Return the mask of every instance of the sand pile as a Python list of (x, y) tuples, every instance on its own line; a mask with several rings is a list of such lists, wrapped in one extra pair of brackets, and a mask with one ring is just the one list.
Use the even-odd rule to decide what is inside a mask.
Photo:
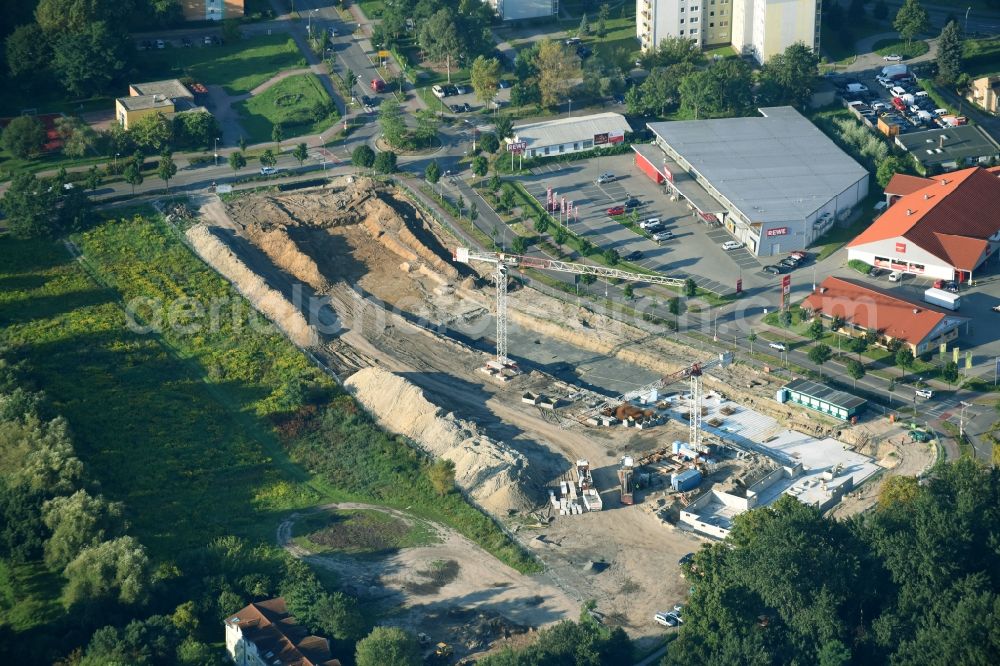
[(412, 439), (433, 456), (454, 461), (456, 469), (456, 482), (484, 509), (498, 516), (506, 515), (509, 510), (526, 511), (536, 507), (542, 497), (542, 488), (531, 475), (527, 457), (509, 446), (479, 433), (475, 424), (458, 419), (452, 414), (448, 414), (426, 399), (422, 391), (402, 377), (377, 367), (370, 367), (357, 371), (344, 384), (366, 408), (373, 413), (383, 427)]
[(288, 229), (284, 225), (265, 230), (255, 226), (246, 228), (251, 241), (266, 254), (274, 264), (308, 285), (317, 292), (323, 292), (329, 287), (328, 282), (321, 272), (315, 260), (300, 249), (298, 245), (289, 235)]
[(319, 336), (315, 327), (309, 325), (302, 313), (297, 309), (279, 292), (271, 287), (258, 275), (251, 270), (228, 246), (203, 224), (199, 224), (188, 229), (185, 236), (202, 259), (231, 282), (251, 303), (255, 308), (280, 327), (292, 341), (303, 347), (313, 347), (319, 344)]

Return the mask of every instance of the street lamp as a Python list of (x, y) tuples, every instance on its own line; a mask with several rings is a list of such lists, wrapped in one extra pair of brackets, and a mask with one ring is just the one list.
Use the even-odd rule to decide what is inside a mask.
[(217, 137), (215, 138), (214, 149), (214, 166), (218, 167), (218, 144), (219, 138)]
[(967, 9), (965, 19), (965, 27), (964, 31), (967, 35), (968, 33), (968, 25), (969, 15), (971, 11), (972, 7), (970, 5)]
[(115, 169), (117, 172), (117, 160), (120, 155), (121, 154), (116, 152), (115, 155), (114, 166), (115, 164)]
[(573, 101), (570, 97), (568, 100), (568, 117), (571, 117), (572, 113), (572, 101)]
[(307, 32), (310, 37), (312, 36), (311, 27), (311, 21), (312, 15), (318, 12), (318, 8), (315, 8), (310, 11), (309, 16), (307, 28)]

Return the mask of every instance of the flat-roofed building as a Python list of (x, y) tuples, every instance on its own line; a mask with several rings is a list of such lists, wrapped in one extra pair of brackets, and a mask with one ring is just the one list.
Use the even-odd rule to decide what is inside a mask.
[(524, 143), (524, 157), (543, 157), (584, 151), (604, 145), (612, 145), (624, 142), (626, 133), (631, 132), (631, 126), (622, 114), (611, 112), (564, 118), (516, 126), (512, 128), (513, 137), (506, 140), (506, 143)]

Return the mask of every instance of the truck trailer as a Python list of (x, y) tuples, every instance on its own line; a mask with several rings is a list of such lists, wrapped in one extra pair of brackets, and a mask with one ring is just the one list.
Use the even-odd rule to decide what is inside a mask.
[(956, 311), (960, 308), (961, 298), (958, 294), (954, 294), (937, 288), (929, 288), (924, 293), (923, 297), (925, 302), (950, 310)]

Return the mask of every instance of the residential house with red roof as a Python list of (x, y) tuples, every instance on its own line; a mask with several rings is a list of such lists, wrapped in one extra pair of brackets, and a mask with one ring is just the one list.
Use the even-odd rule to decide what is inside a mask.
[(828, 319), (840, 318), (845, 322), (840, 332), (856, 338), (873, 330), (878, 336), (879, 344), (888, 345), (893, 339), (907, 345), (915, 356), (937, 349), (940, 344), (950, 342), (959, 336), (963, 325), (968, 325), (969, 318), (922, 303), (903, 299), (891, 292), (871, 287), (860, 282), (830, 276), (800, 304), (802, 308)]
[(914, 177), (894, 178), (886, 188), (886, 193), (898, 197), (886, 211), (848, 245), (848, 260), (859, 260), (867, 264), (937, 279), (968, 281), (996, 250), (1000, 243), (1000, 171), (974, 167), (925, 179), (921, 188)]
[(340, 666), (339, 660), (332, 658), (329, 641), (324, 638), (312, 635), (288, 613), (285, 600), (280, 597), (250, 604), (225, 620), (226, 649), (237, 666)]

